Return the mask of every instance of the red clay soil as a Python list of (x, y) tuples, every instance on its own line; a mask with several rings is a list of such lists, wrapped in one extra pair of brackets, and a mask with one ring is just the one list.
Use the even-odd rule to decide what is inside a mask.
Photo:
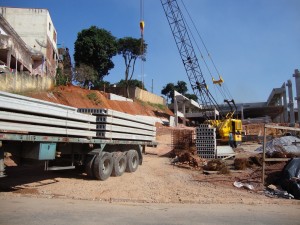
[(112, 109), (118, 111), (136, 115), (157, 116), (159, 113), (160, 117), (163, 115), (168, 116), (173, 114), (167, 107), (163, 110), (161, 109), (139, 101), (130, 102), (111, 100), (107, 99), (108, 94), (95, 90), (89, 90), (85, 89), (75, 86), (69, 85), (71, 86), (62, 86), (56, 87), (50, 91), (25, 93), (27, 96), (43, 100), (66, 105), (78, 108), (101, 108)]

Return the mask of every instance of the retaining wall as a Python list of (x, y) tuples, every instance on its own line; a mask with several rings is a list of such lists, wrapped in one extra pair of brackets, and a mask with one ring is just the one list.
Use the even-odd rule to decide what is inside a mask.
[(17, 93), (22, 92), (33, 91), (33, 90), (37, 91), (53, 89), (55, 81), (52, 77), (44, 77), (32, 75), (29, 75), (25, 73), (22, 73), (18, 72), (17, 74), (13, 73), (6, 73), (0, 74), (0, 91), (13, 92)]

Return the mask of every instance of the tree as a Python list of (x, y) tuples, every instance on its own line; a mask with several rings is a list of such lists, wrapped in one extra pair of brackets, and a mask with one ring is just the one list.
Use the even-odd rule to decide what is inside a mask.
[(189, 99), (193, 100), (197, 102), (198, 101), (198, 97), (194, 94), (192, 94), (186, 93), (185, 96), (186, 97)]
[(196, 95), (187, 93), (188, 90), (186, 82), (182, 81), (178, 81), (176, 85), (173, 84), (175, 83), (169, 83), (165, 86), (163, 88), (161, 92), (161, 94), (165, 95), (167, 97), (167, 101), (168, 103), (170, 98), (171, 99), (171, 103), (175, 102), (174, 101), (174, 91), (176, 91), (188, 98), (193, 100), (197, 101), (198, 99)]
[[(143, 83), (140, 80), (134, 79), (128, 81), (128, 86), (131, 87), (138, 87), (142, 89), (144, 88), (145, 91), (147, 89), (143, 87)], [(126, 87), (126, 83), (125, 80), (121, 79), (117, 84), (117, 87)]]
[(188, 90), (186, 82), (182, 81), (178, 81), (177, 83), (178, 84), (174, 86), (175, 90), (181, 94), (184, 95), (186, 94)]
[(74, 58), (76, 63), (76, 67), (81, 67), (81, 64), (85, 64), (85, 65), (90, 67), (97, 72), (98, 76), (98, 80), (102, 80), (104, 76), (109, 74), (110, 69), (115, 68), (111, 58), (117, 54), (117, 42), (115, 37), (108, 31), (104, 29), (101, 29), (95, 26), (91, 26), (89, 29), (85, 29), (78, 33), (77, 38), (75, 42), (75, 49)]
[(127, 98), (129, 94), (129, 83), (133, 76), (135, 67), (136, 60), (140, 57), (141, 59), (145, 61), (145, 56), (147, 48), (147, 44), (141, 39), (137, 39), (130, 37), (125, 37), (118, 40), (118, 54), (122, 55), (124, 59), (125, 67), (125, 76), (124, 81), (127, 93)]
[(66, 84), (71, 82), (72, 80), (72, 68), (71, 59), (68, 48), (59, 48), (58, 50), (60, 57), (58, 62), (58, 66), (55, 79), (56, 81), (56, 85), (66, 85)]
[(82, 85), (80, 86), (86, 87), (97, 82), (98, 78), (98, 74), (96, 70), (92, 67), (88, 65), (81, 63), (80, 65), (75, 67), (74, 79), (80, 83)]
[(165, 95), (167, 97), (167, 101), (168, 103), (170, 98), (172, 103), (174, 99), (173, 95), (174, 97), (174, 90), (175, 88), (173, 83), (168, 83), (166, 86), (165, 85), (161, 91), (161, 94)]

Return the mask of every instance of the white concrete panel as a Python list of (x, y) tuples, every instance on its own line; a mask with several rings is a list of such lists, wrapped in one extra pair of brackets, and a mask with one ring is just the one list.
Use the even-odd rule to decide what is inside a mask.
[(46, 126), (34, 125), (15, 123), (9, 122), (5, 122), (1, 121), (0, 124), (0, 131), (3, 132), (10, 132), (33, 133), (52, 134), (68, 136), (68, 135), (72, 136), (91, 137), (96, 137), (96, 132), (83, 130), (73, 129), (61, 128)]
[(85, 129), (96, 129), (96, 124), (89, 124), (91, 123), (72, 121), (68, 120), (58, 119), (47, 117), (38, 116), (25, 114), (19, 113), (0, 111), (0, 120), (12, 121), (19, 122), (23, 122), (33, 124), (45, 124), (51, 126), (58, 126), (69, 127)]

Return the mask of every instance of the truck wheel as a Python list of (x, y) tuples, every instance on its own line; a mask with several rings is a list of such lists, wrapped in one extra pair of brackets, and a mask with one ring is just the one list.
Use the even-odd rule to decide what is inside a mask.
[(139, 158), (138, 154), (136, 150), (129, 150), (127, 153), (127, 163), (126, 172), (135, 172), (137, 170), (139, 163)]
[(127, 158), (125, 154), (121, 152), (117, 152), (113, 153), (113, 165), (112, 176), (121, 176), (125, 171), (127, 164)]
[(94, 163), (94, 175), (98, 180), (102, 180), (103, 181), (110, 177), (113, 167), (113, 163), (112, 154), (107, 152), (103, 152), (103, 153), (96, 156)]
[(92, 177), (94, 178), (95, 176), (94, 175), (93, 168), (93, 164), (96, 157), (96, 155), (87, 155), (85, 166), (85, 171), (87, 174), (87, 176)]

